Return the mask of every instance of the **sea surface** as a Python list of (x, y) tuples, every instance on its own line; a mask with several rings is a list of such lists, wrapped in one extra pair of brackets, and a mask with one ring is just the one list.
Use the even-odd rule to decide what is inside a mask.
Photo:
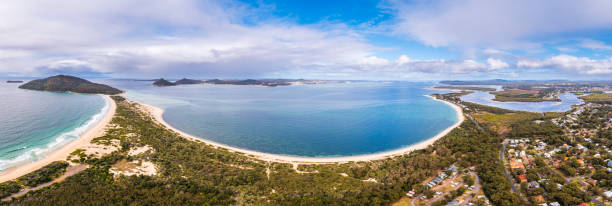
[(192, 135), (230, 146), (262, 152), (294, 156), (320, 157), (343, 156), (377, 153), (402, 148), (429, 139), (458, 121), (456, 113), (448, 104), (423, 96), (441, 91), (424, 89), (432, 85), (423, 83), (381, 82), (363, 82), (347, 84), (296, 85), (272, 87), (228, 85), (183, 85), (172, 87), (152, 87), (151, 82), (139, 81), (108, 81), (107, 83), (126, 91), (126, 98), (165, 109), (164, 120), (174, 127)]
[(99, 121), (108, 109), (106, 102), (101, 96), (91, 95), (35, 91), (18, 89), (19, 83), (6, 83), (3, 79), (0, 86), (0, 171), (40, 159), (54, 150), (77, 138), (85, 131)]

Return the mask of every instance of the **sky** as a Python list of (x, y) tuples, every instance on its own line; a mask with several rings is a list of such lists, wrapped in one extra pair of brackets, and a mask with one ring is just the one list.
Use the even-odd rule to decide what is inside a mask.
[(170, 1), (148, 0), (61, 0), (49, 1), (22, 0), (0, 3), (0, 77), (39, 77), (60, 74), (67, 74), (88, 77), (129, 78), (223, 78), (230, 79), (253, 78), (288, 78), (427, 81), (432, 80), (517, 79), (612, 80), (612, 11), (612, 1), (606, 0), (571, 1), (567, 0), (463, 0), (412, 0), (309, 1), (265, 0), (176, 0)]

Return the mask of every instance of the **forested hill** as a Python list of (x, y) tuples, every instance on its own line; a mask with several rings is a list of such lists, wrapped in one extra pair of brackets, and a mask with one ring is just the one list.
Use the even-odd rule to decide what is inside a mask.
[(122, 92), (121, 90), (102, 84), (93, 83), (87, 80), (72, 76), (64, 75), (57, 75), (47, 78), (34, 80), (20, 86), (18, 88), (24, 89), (44, 91), (66, 92), (70, 92), (92, 94), (118, 94)]

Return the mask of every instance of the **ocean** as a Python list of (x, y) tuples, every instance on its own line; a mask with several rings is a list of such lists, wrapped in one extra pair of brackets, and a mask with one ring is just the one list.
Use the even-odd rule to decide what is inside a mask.
[(0, 171), (23, 164), (41, 159), (50, 152), (66, 144), (80, 135), (99, 121), (108, 108), (105, 101), (101, 96), (95, 95), (34, 91), (18, 89), (19, 83), (7, 83), (3, 80), (0, 84), (0, 127)]
[[(447, 93), (451, 90), (430, 90), (431, 83), (389, 82), (360, 82), (345, 84), (298, 85), (273, 87), (226, 85), (183, 85), (172, 87), (153, 87), (150, 81), (110, 80), (95, 80), (126, 91), (125, 96), (132, 100), (166, 109), (163, 117), (170, 125), (192, 135), (226, 145), (261, 152), (292, 156), (315, 157), (334, 157), (369, 154), (388, 151), (412, 145), (430, 138), (457, 122), (456, 112), (448, 105), (423, 95), (435, 93)], [(40, 159), (49, 153), (73, 140), (100, 120), (109, 107), (99, 95), (91, 95), (23, 90), (16, 88), (21, 84), (11, 84), (1, 81), (0, 86), (0, 130), (0, 171)], [(570, 109), (570, 105), (582, 103), (574, 94), (561, 95), (562, 102), (548, 102), (526, 103), (491, 101), (492, 95), (485, 92), (476, 92), (462, 97), (463, 100), (510, 109), (540, 112), (545, 111), (565, 111)]]
[(362, 82), (347, 84), (296, 85), (272, 87), (228, 85), (183, 85), (171, 87), (151, 87), (152, 82), (134, 81), (110, 81), (106, 83), (126, 91), (126, 98), (165, 109), (164, 120), (174, 127), (191, 135), (234, 147), (261, 152), (293, 156), (316, 157), (329, 157), (368, 154), (382, 152), (402, 148), (429, 139), (458, 121), (456, 113), (450, 106), (425, 96), (439, 91), (424, 89), (431, 84), (398, 82)]

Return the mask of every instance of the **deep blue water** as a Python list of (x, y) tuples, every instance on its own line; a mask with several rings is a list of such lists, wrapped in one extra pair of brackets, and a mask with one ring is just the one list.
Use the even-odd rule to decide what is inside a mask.
[(430, 85), (422, 83), (370, 82), (347, 84), (302, 85), (271, 87), (223, 85), (184, 85), (173, 87), (152, 87), (150, 82), (124, 81), (109, 81), (108, 83), (127, 91), (126, 98), (166, 109), (163, 118), (171, 125), (192, 135), (235, 147), (270, 153), (298, 156), (342, 156), (374, 153), (401, 148), (428, 139), (458, 121), (454, 110), (448, 105), (424, 96), (436, 92), (425, 88)]
[(95, 95), (89, 95), (49, 92), (34, 91), (18, 89), (19, 84), (11, 84), (0, 81), (0, 132), (0, 171), (12, 167), (42, 158), (51, 150), (56, 149), (78, 137), (98, 120), (99, 120), (106, 104), (102, 97)]

